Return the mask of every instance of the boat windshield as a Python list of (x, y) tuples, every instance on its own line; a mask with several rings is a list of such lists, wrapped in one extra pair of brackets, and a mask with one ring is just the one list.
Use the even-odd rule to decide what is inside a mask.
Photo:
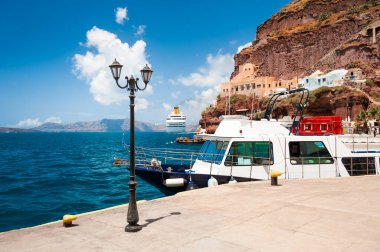
[(259, 165), (266, 165), (273, 164), (273, 147), (271, 142), (261, 141), (246, 141), (244, 142), (238, 141), (232, 143), (231, 147), (225, 161), (225, 165), (228, 166), (232, 165), (236, 166)]
[(229, 141), (207, 140), (203, 145), (201, 149), (197, 158), (198, 160), (202, 160), (203, 161), (217, 164), (221, 164), (224, 155), (227, 149)]

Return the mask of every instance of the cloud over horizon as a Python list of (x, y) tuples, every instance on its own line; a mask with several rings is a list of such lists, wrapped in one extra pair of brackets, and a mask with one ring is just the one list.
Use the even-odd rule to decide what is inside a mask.
[(197, 71), (192, 73), (187, 76), (180, 76), (175, 80), (170, 81), (173, 83), (179, 83), (185, 86), (211, 87), (218, 85), (229, 80), (229, 76), (233, 70), (234, 64), (233, 54), (223, 54), (219, 52), (214, 56), (208, 53), (206, 60), (206, 66), (200, 67)]
[(17, 124), (18, 127), (28, 128), (32, 128), (37, 127), (45, 123), (62, 123), (62, 121), (60, 117), (55, 117), (53, 116), (48, 118), (41, 122), (39, 118), (30, 118), (19, 121)]
[[(145, 51), (146, 45), (145, 41), (141, 40), (137, 40), (133, 45), (123, 42), (114, 34), (110, 32), (94, 26), (91, 30), (87, 31), (87, 41), (83, 46), (88, 50), (83, 54), (76, 54), (73, 56), (74, 66), (73, 70), (77, 77), (86, 81), (89, 85), (91, 93), (95, 101), (103, 105), (120, 104), (130, 98), (125, 94), (125, 91), (117, 87), (108, 66), (117, 58), (118, 62), (123, 65), (122, 76), (133, 74), (136, 77), (140, 77), (140, 71), (148, 62)], [(146, 109), (150, 103), (144, 98), (136, 97), (136, 110), (141, 109)], [(149, 85), (145, 96), (153, 94), (153, 89)], [(119, 79), (120, 84), (125, 85), (124, 77)]]
[(234, 67), (234, 60), (232, 54), (223, 54), (219, 51), (216, 55), (208, 54), (207, 56), (205, 65), (197, 69), (197, 71), (192, 73), (187, 76), (180, 76), (175, 80), (171, 80), (172, 85), (178, 83), (185, 86), (192, 86), (199, 87), (197, 91), (194, 92), (191, 98), (186, 99), (184, 103), (188, 108), (188, 117), (192, 117), (195, 118), (200, 115), (201, 111), (208, 106), (215, 103), (217, 95), (219, 94), (219, 87), (221, 83), (229, 81), (229, 77)]

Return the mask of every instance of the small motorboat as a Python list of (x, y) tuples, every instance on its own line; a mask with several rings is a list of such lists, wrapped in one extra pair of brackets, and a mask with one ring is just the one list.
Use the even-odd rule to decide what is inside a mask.
[(114, 158), (113, 165), (116, 166), (125, 166), (129, 165), (129, 164), (128, 160), (120, 158)]
[(176, 137), (176, 142), (179, 143), (203, 143), (207, 140), (203, 137), (192, 137), (194, 138), (186, 137), (178, 137), (177, 139)]

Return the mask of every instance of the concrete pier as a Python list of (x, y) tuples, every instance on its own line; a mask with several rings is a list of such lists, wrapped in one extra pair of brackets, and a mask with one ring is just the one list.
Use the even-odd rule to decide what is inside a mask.
[(270, 181), (243, 183), (225, 185), (182, 193), (173, 196), (138, 204), (142, 231), (135, 233), (124, 233), (126, 223), (126, 205), (82, 215), (74, 223), (78, 225), (65, 229), (61, 222), (35, 227), (0, 233), (0, 251), (209, 251), (358, 251), (380, 251), (380, 176), (364, 176), (359, 177), (305, 180), (278, 181), (281, 186), (270, 186)]

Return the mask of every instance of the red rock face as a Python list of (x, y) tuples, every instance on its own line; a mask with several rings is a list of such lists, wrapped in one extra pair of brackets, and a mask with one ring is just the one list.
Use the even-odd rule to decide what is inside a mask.
[(296, 76), (305, 76), (316, 70), (326, 71), (345, 67), (353, 61), (360, 61), (369, 66), (373, 74), (380, 66), (379, 54), (380, 42), (380, 27), (377, 33), (377, 43), (372, 44), (372, 33), (366, 30), (369, 24), (380, 19), (380, 6), (368, 5), (368, 0), (299, 0), (291, 3), (260, 26), (257, 32), (257, 38), (252, 45), (235, 55), (235, 69), (230, 78), (238, 74), (239, 66), (245, 63), (253, 63), (259, 66), (258, 76), (271, 76), (286, 79), (290, 79)]
[(362, 5), (369, 1), (367, 0), (301, 0), (297, 0), (290, 3), (286, 6), (280, 11), (274, 15), (268, 20), (258, 27), (257, 32), (257, 39), (260, 40), (264, 39), (271, 33), (275, 30), (285, 29), (305, 24), (316, 19), (321, 15), (326, 14), (330, 14), (339, 12), (347, 10), (352, 7)]

